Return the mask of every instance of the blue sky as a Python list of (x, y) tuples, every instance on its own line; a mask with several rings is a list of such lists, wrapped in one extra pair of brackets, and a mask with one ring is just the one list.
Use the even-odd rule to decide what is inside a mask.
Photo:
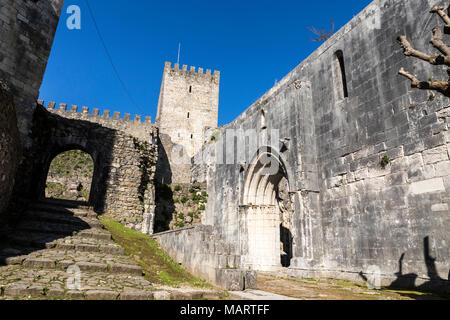
[[(116, 68), (138, 106), (133, 103), (123, 89), (112, 68), (96, 32), (84, 0), (65, 0), (64, 6), (40, 94), (42, 100), (110, 110), (155, 117), (163, 69), (165, 61), (177, 62), (178, 42), (182, 45), (180, 64), (221, 71), (221, 83), (219, 113), (219, 126), (232, 121), (283, 77), (316, 49), (320, 44), (309, 40), (314, 35), (306, 28), (312, 26), (317, 28), (330, 26), (330, 19), (334, 20), (337, 31), (371, 2), (370, 0), (322, 1), (285, 0), (269, 1), (263, 0), (191, 1), (90, 0), (91, 7)], [(69, 30), (66, 26), (67, 15), (66, 8), (71, 5), (78, 5), (81, 9), (81, 30)]]

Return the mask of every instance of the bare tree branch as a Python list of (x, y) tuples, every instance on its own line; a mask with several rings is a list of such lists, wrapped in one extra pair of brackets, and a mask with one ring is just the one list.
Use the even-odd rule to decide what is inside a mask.
[(433, 13), (437, 13), (442, 19), (447, 26), (450, 27), (450, 16), (449, 18), (450, 12), (450, 5), (448, 9), (448, 14), (443, 10), (445, 10), (444, 6), (436, 6), (432, 8), (430, 12)]
[[(447, 81), (432, 80), (428, 81), (420, 81), (412, 74), (408, 72), (403, 68), (400, 68), (399, 75), (403, 76), (410, 80), (412, 87), (424, 90), (432, 90), (437, 91), (450, 98), (450, 48), (444, 43), (442, 30), (437, 27), (432, 30), (432, 36), (430, 43), (435, 48), (440, 51), (441, 55), (437, 53), (432, 55), (427, 54), (415, 49), (410, 43), (404, 35), (397, 38), (397, 40), (403, 49), (405, 56), (409, 56), (420, 59), (429, 63), (432, 65), (443, 65), (447, 66), (447, 72), (449, 76), (449, 80)], [(447, 30), (450, 28), (450, 5), (448, 9), (448, 15), (444, 10), (444, 6), (437, 6), (432, 8), (430, 12), (438, 14), (442, 19), (446, 25)]]
[(411, 87), (420, 89), (425, 90), (434, 90), (439, 92), (447, 96), (450, 96), (450, 82), (448, 81), (419, 81), (415, 76), (401, 68), (399, 72), (399, 75), (401, 75), (407, 78), (411, 81)]
[[(437, 54), (429, 55), (418, 50), (414, 49), (405, 36), (398, 37), (398, 41), (404, 50), (404, 55), (415, 57), (428, 62), (433, 65), (446, 65), (450, 67), (450, 56), (444, 56)], [(439, 40), (435, 39), (430, 41), (437, 43)], [(443, 41), (442, 44), (446, 47)]]
[(307, 31), (308, 30), (314, 33), (316, 36), (315, 38), (311, 38), (311, 41), (318, 42), (322, 42), (328, 40), (334, 33), (335, 29), (335, 25), (333, 19), (331, 21), (332, 28), (330, 30), (326, 30), (323, 26), (321, 30), (319, 30), (314, 27), (307, 27)]

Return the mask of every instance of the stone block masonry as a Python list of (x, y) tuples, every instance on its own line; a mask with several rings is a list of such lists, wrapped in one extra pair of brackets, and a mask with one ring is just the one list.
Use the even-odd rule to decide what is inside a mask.
[[(108, 128), (119, 130), (144, 141), (152, 141), (152, 143), (156, 143), (156, 129), (155, 125), (152, 125), (150, 116), (135, 115), (133, 120), (131, 119), (131, 115), (125, 112), (122, 119), (120, 111), (111, 113), (109, 110), (104, 110), (102, 115), (100, 115), (100, 109), (96, 108), (92, 108), (92, 113), (90, 113), (90, 108), (85, 106), (81, 108), (75, 105), (68, 106), (67, 104), (61, 102), (57, 108), (55, 102), (48, 102), (46, 109), (50, 112), (69, 119), (82, 120), (96, 123)], [(37, 100), (39, 104), (45, 107), (45, 102), (41, 100)]]
[[(190, 160), (202, 147), (205, 133), (208, 129), (218, 127), (218, 112), (220, 77), (220, 71), (211, 72), (208, 68), (205, 74), (203, 68), (189, 67), (184, 65), (181, 70), (177, 63), (173, 68), (171, 62), (166, 62), (160, 92), (156, 122), (162, 135), (167, 135), (167, 138), (161, 140), (162, 147), (166, 152), (169, 164), (172, 169), (171, 179), (165, 183), (190, 183), (190, 176), (185, 174), (186, 170), (177, 170), (180, 166), (180, 161), (190, 166)], [(181, 161), (171, 158), (175, 156), (182, 157)]]
[[(0, 0), (0, 80), (8, 86), (14, 102), (14, 108), (4, 105), (5, 101), (2, 101), (2, 117), (6, 117), (0, 125), (0, 131), (7, 130), (4, 134), (8, 136), (9, 141), (6, 147), (9, 152), (2, 160), (7, 162), (1, 170), (5, 170), (4, 175), (5, 179), (0, 190), (0, 216), (7, 205), (11, 187), (15, 181), (23, 180), (21, 173), (24, 168), (19, 165), (25, 163), (25, 159), (33, 144), (32, 129), (33, 117), (40, 88), (55, 34), (64, 0), (39, 0), (35, 1), (21, 0)], [(15, 171), (16, 166), (21, 167), (17, 172), (17, 176), (11, 176)], [(23, 151), (19, 158), (17, 151), (20, 147)], [(16, 139), (17, 128), (20, 139)], [(21, 192), (12, 192), (18, 196)], [(3, 137), (2, 144), (6, 142)]]
[(0, 0), (0, 78), (6, 81), (10, 87), (15, 99), (18, 122), (18, 126), (21, 136), (22, 143), (25, 149), (30, 148), (32, 142), (29, 136), (32, 124), (32, 118), (47, 63), (63, 4), (63, 0), (40, 0), (36, 1), (20, 0)]
[[(445, 69), (437, 70), (420, 61), (406, 58), (396, 40), (397, 36), (405, 34), (419, 51), (430, 52), (429, 37), (423, 30), (443, 25), (441, 20), (429, 11), (432, 7), (444, 3), (437, 0), (399, 1), (389, 0), (376, 0), (346, 25), (234, 121), (221, 129), (213, 145), (204, 146), (203, 153), (195, 158), (208, 158), (209, 162), (194, 166), (193, 180), (207, 184), (207, 193), (213, 196), (206, 209), (204, 222), (218, 228), (228, 243), (239, 243), (236, 253), (242, 257), (241, 263), (259, 270), (271, 269), (297, 276), (328, 277), (351, 279), (367, 277), (369, 270), (379, 270), (382, 285), (406, 286), (427, 290), (431, 288), (449, 292), (450, 236), (450, 170), (449, 99), (410, 88), (410, 83), (398, 75), (399, 67), (407, 67), (426, 78), (441, 79), (446, 78)], [(218, 161), (218, 151), (234, 154), (225, 143), (229, 130), (255, 130), (260, 137), (278, 129), (280, 140), (266, 142), (272, 157), (279, 160), (281, 171), (269, 178), (257, 173), (261, 163), (254, 165), (247, 163), (223, 164)], [(275, 246), (258, 247), (258, 255), (269, 257), (261, 261), (251, 252), (258, 244), (254, 235), (256, 225), (262, 225), (266, 214), (253, 214), (251, 219), (245, 218), (245, 208), (250, 205), (256, 213), (272, 205), (271, 213), (275, 221), (279, 215), (280, 230), (264, 228), (265, 239), (276, 237), (276, 247), (280, 247), (279, 253), (273, 254)], [(283, 179), (288, 181), (288, 197), (280, 193)], [(258, 203), (245, 203), (246, 194), (252, 194)], [(275, 258), (279, 263), (278, 267), (271, 265)]]
[(0, 225), (4, 225), (4, 223), (7, 219), (3, 214), (8, 205), (13, 188), (15, 175), (21, 155), (21, 146), (14, 104), (13, 98), (8, 88), (4, 83), (0, 82)]
[(151, 143), (151, 132), (147, 132), (147, 139), (141, 140), (123, 131), (112, 129), (94, 122), (63, 117), (57, 114), (49, 112), (43, 106), (38, 106), (34, 118), (33, 130), (36, 135), (33, 143), (34, 147), (28, 154), (26, 170), (22, 175), (29, 178), (18, 181), (23, 197), (30, 199), (38, 199), (43, 197), (50, 164), (55, 157), (62, 152), (70, 150), (82, 150), (90, 155), (94, 163), (94, 171), (89, 202), (94, 208), (97, 213), (110, 215), (128, 227), (148, 234), (153, 232), (153, 222), (155, 207), (155, 191), (153, 182), (156, 169), (157, 153), (157, 145)]
[(250, 289), (257, 289), (257, 277), (256, 272), (249, 270), (244, 270), (240, 268), (240, 256), (236, 254), (236, 249), (235, 245), (225, 242), (219, 230), (211, 226), (199, 226), (188, 228), (156, 234), (154, 237), (161, 245), (164, 250), (176, 261), (193, 274), (207, 280), (211, 283), (226, 290), (235, 291)]

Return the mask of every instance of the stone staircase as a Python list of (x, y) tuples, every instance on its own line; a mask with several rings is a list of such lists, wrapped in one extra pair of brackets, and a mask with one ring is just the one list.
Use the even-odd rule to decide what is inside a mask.
[(142, 269), (129, 257), (125, 255), (125, 250), (113, 241), (111, 235), (104, 227), (90, 207), (79, 203), (55, 200), (45, 200), (34, 203), (30, 206), (14, 232), (8, 238), (8, 246), (0, 251), (0, 299), (61, 299), (130, 300), (177, 299), (181, 297), (185, 299), (211, 297), (211, 292), (202, 293), (193, 291), (189, 294), (181, 293), (179, 289), (169, 290), (161, 290), (144, 279)]

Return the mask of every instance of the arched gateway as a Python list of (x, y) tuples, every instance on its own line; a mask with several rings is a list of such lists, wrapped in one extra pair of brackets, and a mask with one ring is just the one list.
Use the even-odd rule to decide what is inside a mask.
[(278, 154), (271, 147), (264, 147), (258, 151), (245, 173), (242, 199), (240, 209), (240, 243), (244, 266), (255, 270), (268, 271), (281, 267), (289, 267), (292, 256), (292, 242), (293, 238), (291, 233), (293, 209), (290, 197), (290, 183), (288, 170), (284, 162)]

